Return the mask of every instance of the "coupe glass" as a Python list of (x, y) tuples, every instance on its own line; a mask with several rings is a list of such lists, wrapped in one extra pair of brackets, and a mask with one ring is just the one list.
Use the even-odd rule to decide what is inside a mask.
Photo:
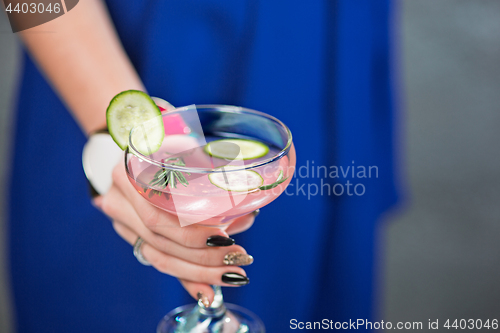
[[(240, 107), (220, 105), (193, 105), (162, 114), (165, 134), (161, 147), (153, 153), (148, 140), (153, 141), (153, 132), (148, 122), (138, 126), (131, 131), (125, 158), (126, 169), (130, 181), (139, 193), (152, 204), (178, 217), (181, 227), (196, 223), (211, 227), (225, 229), (237, 218), (261, 208), (275, 199), (283, 192), (293, 176), (295, 165), (295, 153), (290, 130), (279, 120), (264, 113)], [(235, 305), (224, 303), (220, 286), (214, 286), (215, 300), (208, 309), (201, 303), (179, 307), (165, 316), (159, 324), (157, 332), (198, 333), (218, 332), (222, 333), (265, 332), (264, 326), (257, 316), (245, 309)], [(254, 153), (253, 159), (248, 159), (249, 152), (239, 148), (238, 139), (242, 139), (265, 144), (269, 149)], [(221, 154), (207, 148), (208, 143), (221, 139), (237, 139), (223, 142)]]

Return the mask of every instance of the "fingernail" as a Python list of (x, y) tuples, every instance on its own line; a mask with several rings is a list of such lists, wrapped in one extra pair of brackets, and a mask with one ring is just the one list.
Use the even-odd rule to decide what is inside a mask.
[(227, 265), (244, 266), (252, 264), (254, 260), (252, 256), (244, 253), (236, 252), (231, 252), (227, 254), (226, 254), (223, 261), (224, 264)]
[(198, 302), (202, 304), (203, 306), (207, 308), (210, 307), (210, 302), (207, 296), (202, 292), (197, 292)]
[(245, 285), (249, 283), (249, 279), (241, 274), (235, 273), (229, 272), (231, 273), (226, 273), (222, 275), (222, 282), (227, 284), (234, 285)]
[(258, 209), (252, 212), (254, 215), (254, 217), (257, 217), (260, 213), (260, 209)]
[(212, 247), (217, 247), (230, 246), (235, 244), (235, 240), (231, 238), (218, 235), (214, 235), (209, 237), (206, 242), (206, 245)]

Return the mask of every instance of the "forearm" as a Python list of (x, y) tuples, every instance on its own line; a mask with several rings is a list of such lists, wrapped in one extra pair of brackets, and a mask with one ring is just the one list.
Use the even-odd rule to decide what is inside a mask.
[(104, 4), (98, 0), (81, 1), (72, 11), (52, 21), (21, 33), (22, 38), (33, 57), (59, 95), (69, 108), (84, 131), (88, 133), (105, 126), (105, 111), (112, 97), (121, 91), (131, 89), (145, 90), (142, 83), (121, 45), (108, 14)]

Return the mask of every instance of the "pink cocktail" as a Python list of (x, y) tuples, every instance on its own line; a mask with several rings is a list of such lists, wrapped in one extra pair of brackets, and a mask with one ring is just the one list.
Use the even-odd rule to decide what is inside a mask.
[[(181, 227), (196, 223), (224, 228), (237, 218), (267, 205), (282, 193), (292, 178), (295, 167), (295, 152), (290, 131), (284, 124), (272, 116), (257, 111), (231, 106), (209, 105), (184, 107), (162, 115), (165, 131), (165, 137), (159, 150), (146, 155), (134, 148), (134, 139), (147, 140), (147, 126), (138, 126), (131, 131), (125, 162), (129, 180), (140, 194), (153, 205), (178, 217)], [(210, 319), (216, 328), (218, 323), (226, 328), (223, 332), (231, 332), (230, 328), (236, 327), (235, 332), (264, 332), (263, 325), (257, 317), (244, 309), (223, 303), (219, 286), (214, 288), (219, 299), (208, 310), (200, 304), (181, 308), (166, 316), (158, 328), (158, 332), (212, 332), (201, 328), (200, 323)]]

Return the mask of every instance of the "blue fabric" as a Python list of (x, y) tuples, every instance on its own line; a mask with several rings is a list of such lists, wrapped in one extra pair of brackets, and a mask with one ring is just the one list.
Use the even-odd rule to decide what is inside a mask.
[[(256, 109), (276, 116), (291, 128), (297, 152), (297, 174), (285, 194), (263, 209), (253, 228), (235, 238), (256, 260), (246, 270), (252, 282), (243, 288), (224, 288), (226, 300), (246, 307), (259, 315), (270, 332), (288, 332), (291, 318), (301, 321), (373, 319), (375, 231), (379, 215), (396, 201), (393, 147), (393, 108), (391, 90), (390, 25), (391, 6), (388, 0), (332, 0), (286, 3), (271, 1), (231, 1), (185, 0), (159, 1), (107, 0), (109, 11), (125, 48), (151, 95), (165, 98), (177, 106), (192, 104), (234, 104)], [(80, 158), (85, 139), (70, 115), (29, 58), (25, 56), (18, 106), (14, 161), (10, 192), (10, 260), (19, 332), (154, 332), (159, 318), (175, 307), (190, 302), (188, 295), (176, 280), (139, 264), (132, 255), (130, 246), (116, 235), (107, 219), (90, 205)], [(357, 167), (336, 178), (319, 176), (313, 166)], [(370, 178), (359, 178), (360, 166), (376, 166)], [(339, 194), (341, 187), (335, 184), (343, 184), (343, 195), (326, 194), (329, 185)], [(315, 189), (324, 190), (324, 195), (311, 195)]]

